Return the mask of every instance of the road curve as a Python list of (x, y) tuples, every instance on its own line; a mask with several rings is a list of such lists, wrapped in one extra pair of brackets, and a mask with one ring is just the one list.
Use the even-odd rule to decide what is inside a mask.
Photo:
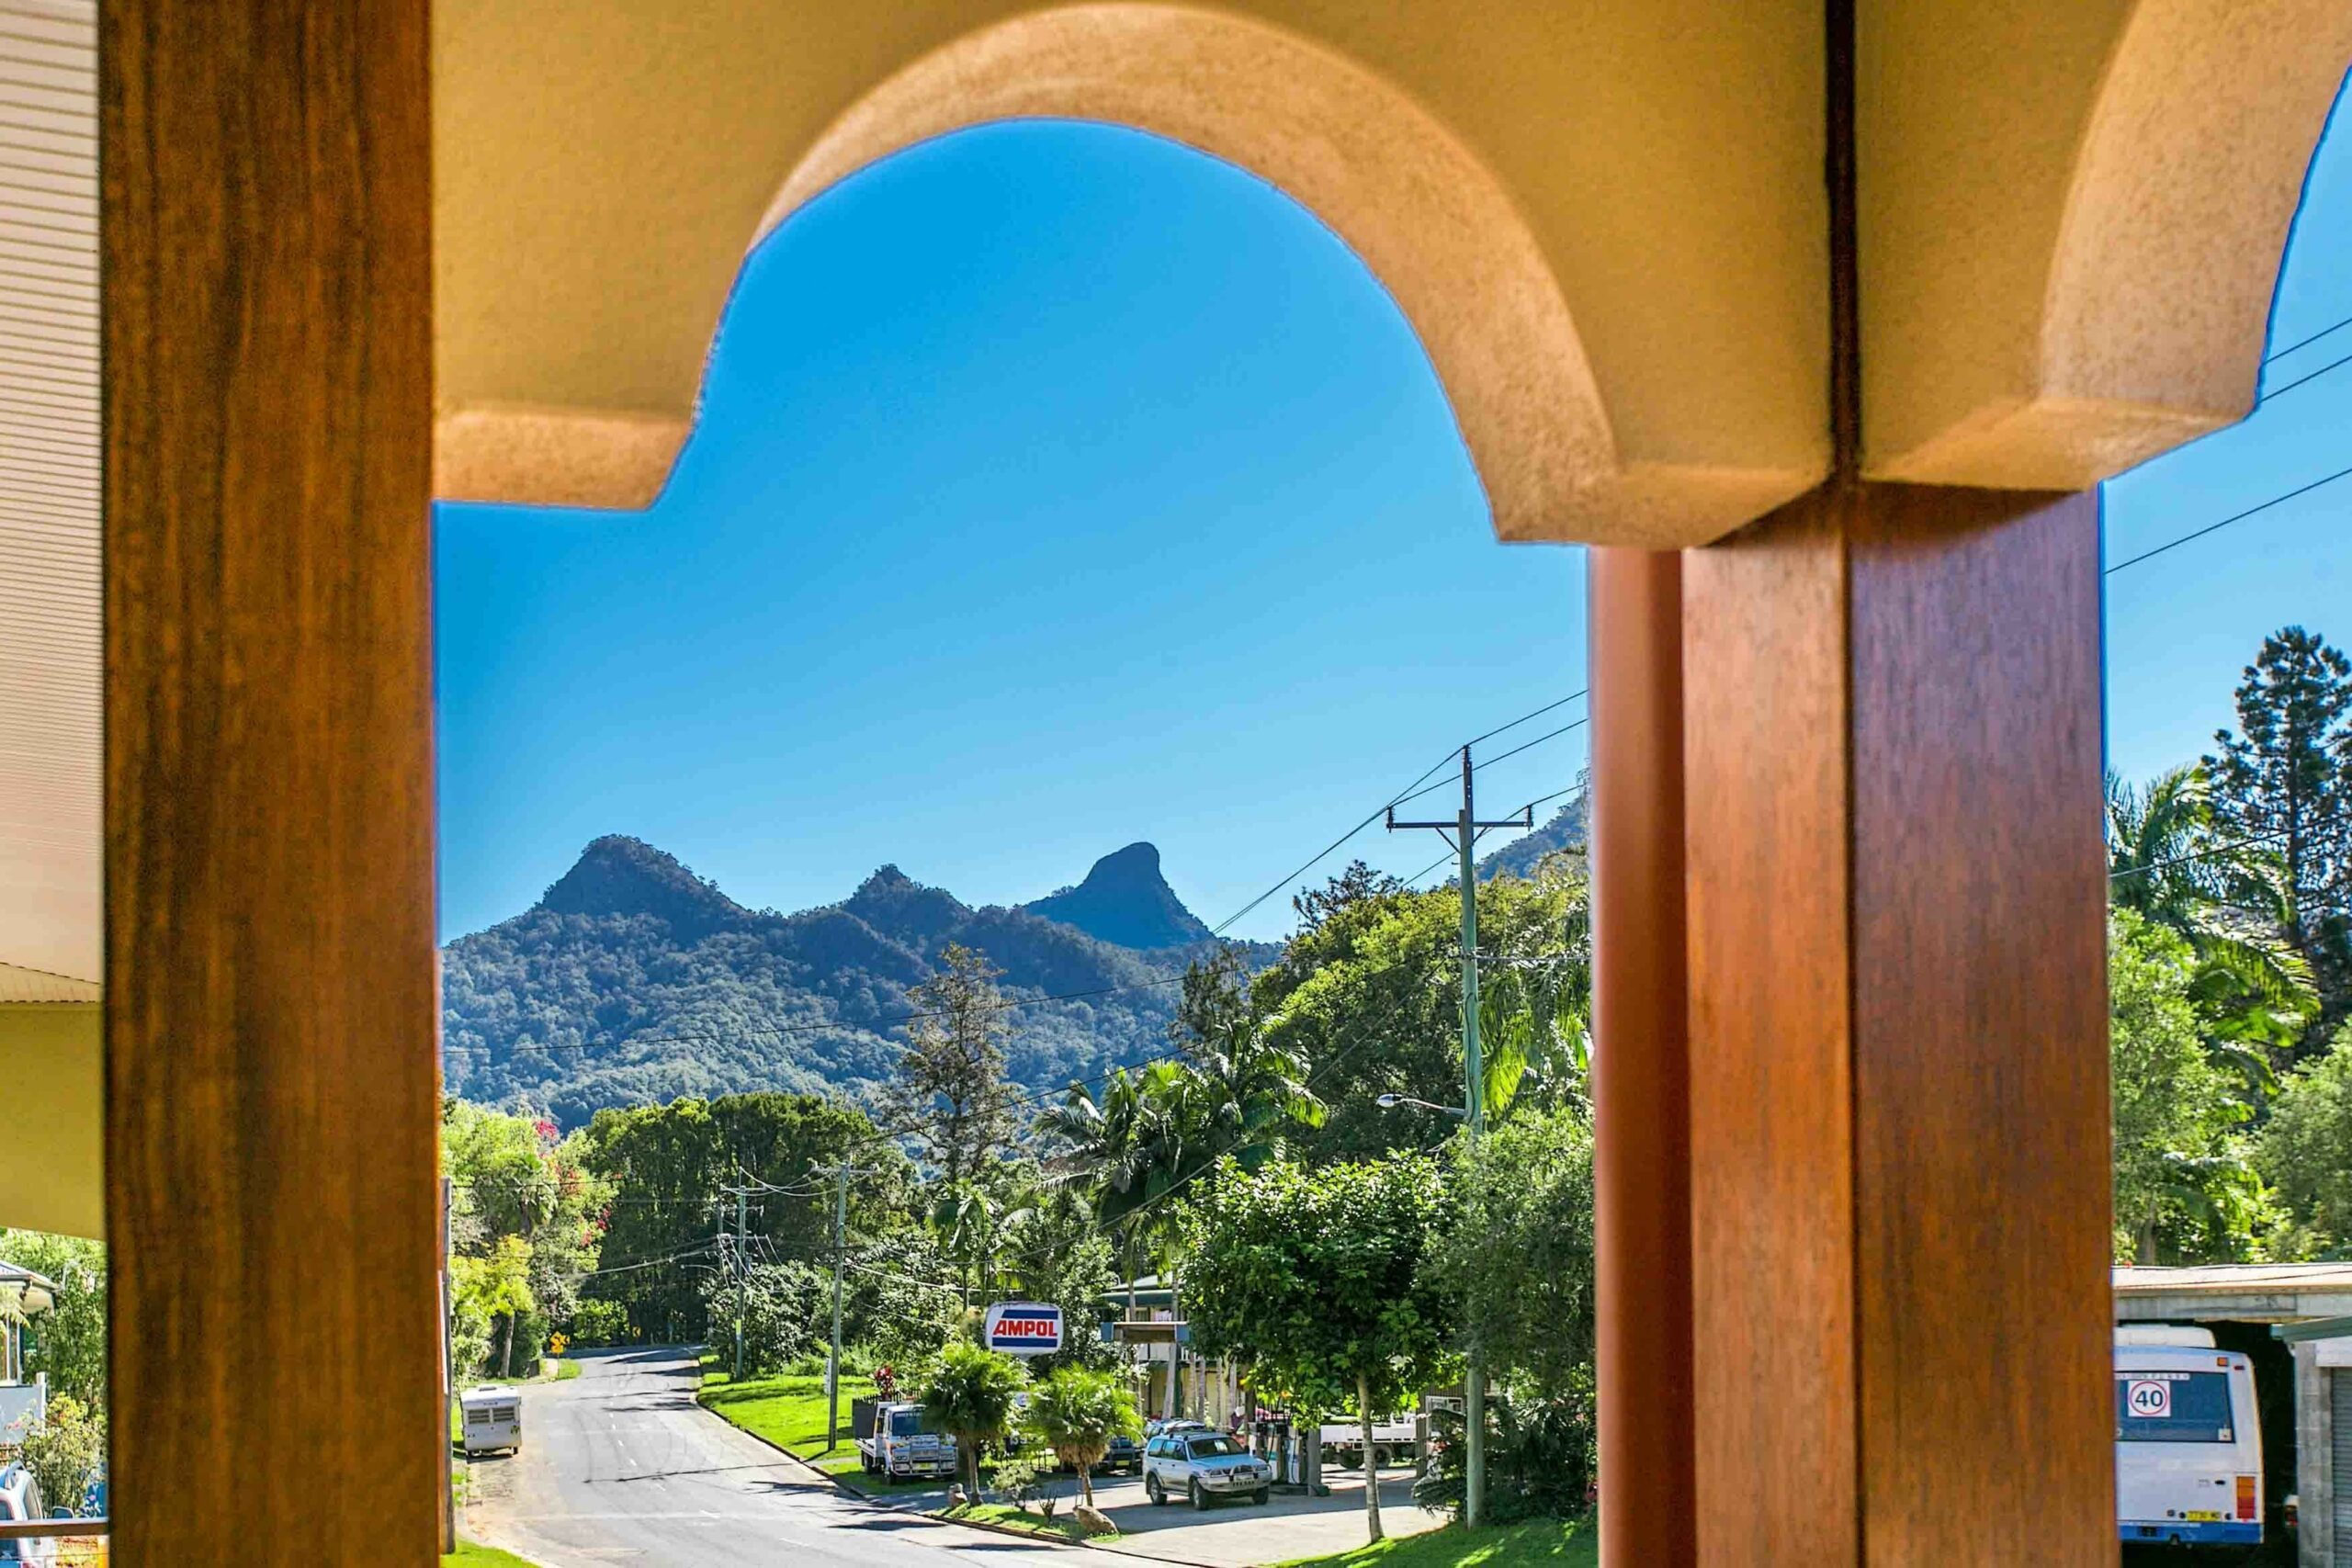
[(592, 1568), (618, 1563), (703, 1568), (1069, 1568), (1070, 1552), (860, 1503), (694, 1404), (697, 1367), (690, 1351), (660, 1349), (588, 1354), (579, 1379), (528, 1385), (522, 1393), (526, 1444), (518, 1457), (477, 1459), (465, 1533), (556, 1568)]

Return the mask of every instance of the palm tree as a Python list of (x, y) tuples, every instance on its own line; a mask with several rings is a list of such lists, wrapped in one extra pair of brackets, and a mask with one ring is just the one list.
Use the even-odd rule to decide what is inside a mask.
[(2270, 1074), (2262, 1047), (2290, 1048), (2318, 1003), (2309, 966), (2286, 936), (2292, 893), (2278, 854), (2258, 838), (2224, 839), (2216, 834), (2208, 775), (2200, 764), (2166, 771), (2141, 792), (2110, 773), (2106, 784), (2110, 900), (2184, 936), (2198, 957), (2198, 973), (2191, 993), (2219, 1022), (2214, 1032), (2225, 1053), (2267, 1089)]

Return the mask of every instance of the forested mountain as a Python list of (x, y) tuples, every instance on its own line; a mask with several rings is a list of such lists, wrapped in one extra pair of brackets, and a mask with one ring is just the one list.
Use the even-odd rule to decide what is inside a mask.
[(1478, 869), (1483, 881), (1505, 873), (1523, 877), (1532, 875), (1537, 863), (1547, 854), (1566, 850), (1580, 858), (1586, 852), (1588, 796), (1581, 790), (1560, 807), (1549, 819), (1529, 832), (1479, 859)]
[(1206, 949), (1206, 929), (1165, 884), (1153, 846), (1135, 844), (1100, 861), (1083, 883), (1025, 908), (970, 907), (885, 864), (842, 903), (793, 914), (747, 909), (664, 852), (627, 836), (597, 839), (533, 908), (490, 930), (455, 940), (443, 953), (446, 1090), (482, 1103), (526, 1101), (574, 1126), (600, 1108), (756, 1089), (862, 1091), (891, 1073), (903, 1044), (896, 1023), (948, 942), (977, 949), (1001, 968), (1008, 998), (1082, 992), (1106, 993), (1009, 1010), (1008, 1066), (1022, 1083), (1046, 1089), (1162, 1051), (1178, 989), (1170, 980)]

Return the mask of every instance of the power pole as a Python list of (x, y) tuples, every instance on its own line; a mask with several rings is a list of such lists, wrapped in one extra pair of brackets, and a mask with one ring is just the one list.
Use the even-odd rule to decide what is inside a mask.
[[(1475, 817), (1474, 768), (1469, 745), (1463, 746), (1461, 756), (1462, 801), (1455, 821), (1399, 822), (1390, 807), (1385, 822), (1389, 829), (1434, 829), (1457, 850), (1461, 908), (1462, 1021), (1465, 1100), (1465, 1149), (1475, 1162), (1484, 1127), (1483, 1066), (1479, 1035), (1475, 844), (1479, 832), (1490, 828), (1532, 828), (1532, 805), (1516, 818), (1482, 822)], [(1475, 1529), (1483, 1522), (1486, 1488), (1485, 1438), (1485, 1368), (1474, 1337), (1465, 1370), (1466, 1479), (1463, 1525)], [(1377, 1484), (1374, 1471), (1367, 1468), (1368, 1484)]]
[(444, 1555), (452, 1554), (457, 1549), (451, 1448), (448, 1429), (457, 1401), (453, 1348), (454, 1306), (450, 1216), (453, 1201), (453, 1180), (446, 1176), (441, 1179), (440, 1226), (441, 1253), (440, 1291), (444, 1330), (441, 1339), (442, 1405), (438, 1446), (441, 1457), (441, 1545)]
[(736, 1235), (734, 1244), (734, 1261), (737, 1285), (733, 1360), (731, 1382), (740, 1385), (743, 1377), (744, 1325), (748, 1277), (748, 1187), (733, 1189), (737, 1202)]
[(837, 1190), (833, 1232), (833, 1268), (831, 1345), (827, 1369), (828, 1422), (827, 1452), (837, 1445), (842, 1346), (846, 1209), (850, 1168), (846, 1156), (836, 1166)]

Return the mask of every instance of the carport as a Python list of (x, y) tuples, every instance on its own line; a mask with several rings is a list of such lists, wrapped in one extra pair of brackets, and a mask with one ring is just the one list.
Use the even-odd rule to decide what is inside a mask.
[(2254, 1357), (2270, 1491), (2275, 1498), (2291, 1491), (2299, 1497), (2298, 1568), (2346, 1568), (2352, 1563), (2352, 1262), (2115, 1269), (2116, 1323), (2190, 1323), (2211, 1327), (2222, 1347)]

